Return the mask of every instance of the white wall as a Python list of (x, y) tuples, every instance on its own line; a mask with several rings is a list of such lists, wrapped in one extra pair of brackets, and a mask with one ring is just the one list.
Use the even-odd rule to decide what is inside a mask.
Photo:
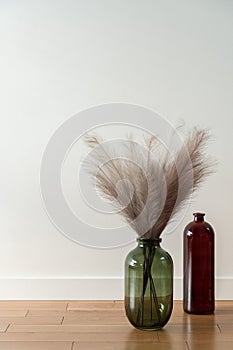
[(163, 115), (172, 123), (177, 124), (181, 119), (190, 127), (197, 124), (210, 128), (216, 139), (209, 145), (209, 151), (219, 162), (218, 171), (205, 184), (199, 192), (182, 222), (172, 235), (163, 237), (163, 245), (172, 255), (175, 263), (176, 287), (176, 298), (181, 298), (182, 254), (182, 234), (184, 226), (192, 219), (192, 211), (204, 210), (216, 231), (216, 256), (217, 298), (233, 298), (232, 242), (232, 220), (233, 166), (232, 162), (233, 112), (232, 96), (233, 88), (233, 2), (226, 0), (176, 0), (142, 0), (91, 0), (22, 0), (8, 1), (0, 0), (0, 113), (1, 121), (0, 136), (1, 158), (0, 191), (0, 278), (0, 298), (122, 298), (123, 260), (131, 246), (110, 250), (95, 250), (78, 245), (61, 235), (50, 222), (43, 208), (40, 194), (39, 177), (41, 159), (48, 140), (60, 124), (79, 111), (94, 105), (116, 101), (133, 103), (154, 109)]

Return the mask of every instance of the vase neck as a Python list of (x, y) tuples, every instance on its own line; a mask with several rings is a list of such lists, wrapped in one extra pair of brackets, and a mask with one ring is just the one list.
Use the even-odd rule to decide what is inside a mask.
[(205, 213), (203, 213), (197, 212), (193, 214), (194, 216), (194, 221), (197, 222), (204, 222), (204, 219)]
[(160, 246), (160, 242), (163, 240), (161, 238), (151, 239), (144, 239), (138, 238), (137, 240), (138, 244), (140, 247), (153, 246)]

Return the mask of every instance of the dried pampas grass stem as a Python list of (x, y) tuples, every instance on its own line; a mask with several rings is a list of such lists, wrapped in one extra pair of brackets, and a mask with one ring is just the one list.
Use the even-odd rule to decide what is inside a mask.
[[(167, 151), (160, 153), (161, 145), (158, 139), (154, 135), (145, 139), (145, 147), (139, 147), (138, 143), (131, 138), (121, 142), (122, 148), (117, 147), (113, 150), (106, 147), (106, 143), (98, 137), (88, 135), (85, 140), (88, 145), (95, 150), (89, 161), (87, 165), (89, 170), (95, 178), (97, 187), (102, 195), (110, 200), (115, 207), (119, 208), (120, 213), (137, 233), (139, 237), (146, 239), (152, 239), (159, 238), (167, 225), (184, 205), (190, 196), (213, 170), (213, 162), (205, 154), (205, 147), (209, 138), (209, 132), (195, 127), (189, 134), (187, 138), (175, 154), (171, 154)], [(127, 155), (127, 157), (122, 157), (122, 149)], [(96, 173), (96, 166), (98, 170)]]

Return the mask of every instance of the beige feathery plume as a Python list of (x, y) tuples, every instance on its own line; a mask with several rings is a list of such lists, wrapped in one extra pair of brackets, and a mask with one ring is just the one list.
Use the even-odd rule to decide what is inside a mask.
[(145, 139), (145, 149), (132, 139), (121, 141), (121, 146), (114, 150), (109, 147), (106, 142), (95, 136), (86, 136), (85, 141), (93, 150), (87, 164), (88, 169), (95, 178), (97, 187), (101, 194), (110, 200), (115, 207), (119, 209), (120, 213), (141, 238), (151, 239), (159, 237), (169, 222), (184, 205), (190, 196), (213, 170), (213, 162), (205, 156), (204, 148), (209, 138), (209, 133), (205, 130), (194, 128), (182, 146), (173, 157), (168, 151), (162, 154), (159, 151), (160, 147), (159, 140), (154, 136)]

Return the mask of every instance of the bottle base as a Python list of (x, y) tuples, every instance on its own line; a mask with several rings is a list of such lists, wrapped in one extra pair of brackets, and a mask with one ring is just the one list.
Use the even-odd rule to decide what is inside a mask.
[(203, 310), (205, 311), (199, 310), (190, 310), (184, 309), (184, 312), (189, 314), (202, 315), (209, 315), (214, 314), (214, 310)]

